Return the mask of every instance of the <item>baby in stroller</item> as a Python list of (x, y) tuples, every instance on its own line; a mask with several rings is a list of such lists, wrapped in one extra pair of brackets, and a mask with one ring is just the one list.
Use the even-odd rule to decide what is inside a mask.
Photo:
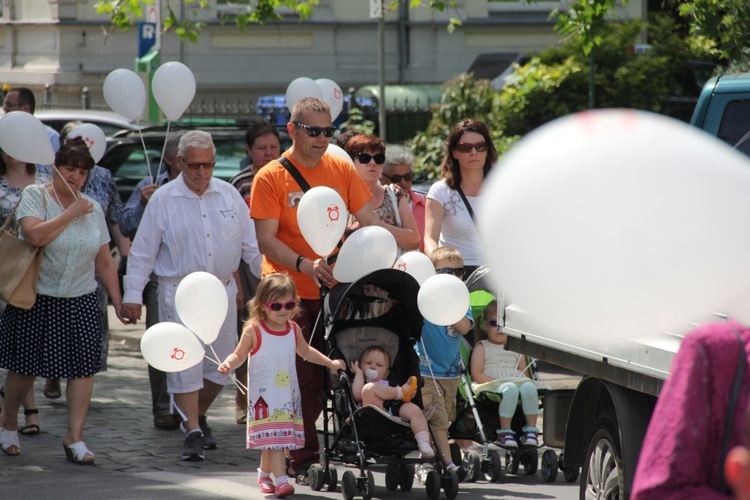
[(522, 409), (526, 423), (522, 430), (522, 445), (533, 447), (539, 446), (538, 439), (539, 430), (536, 426), (539, 413), (539, 396), (535, 385), (527, 373), (527, 364), (524, 356), (505, 349), (507, 335), (502, 333), (497, 320), (498, 301), (491, 301), (483, 311), (483, 322), (480, 332), (481, 338), (474, 347), (470, 364), (470, 371), (474, 384), (474, 394), (486, 390), (502, 395), (499, 407), (500, 427), (496, 444), (507, 449), (517, 449), (518, 445), (511, 424), (520, 395)]
[(355, 401), (364, 405), (373, 405), (384, 411), (386, 403), (396, 400), (401, 402), (397, 408), (399, 416), (409, 421), (420, 451), (423, 457), (430, 458), (434, 457), (434, 452), (431, 447), (427, 421), (421, 409), (410, 401), (416, 395), (418, 379), (412, 375), (403, 386), (391, 387), (388, 381), (391, 364), (389, 354), (380, 345), (374, 345), (365, 349), (357, 360), (351, 363), (352, 370), (355, 375), (352, 385), (352, 390)]

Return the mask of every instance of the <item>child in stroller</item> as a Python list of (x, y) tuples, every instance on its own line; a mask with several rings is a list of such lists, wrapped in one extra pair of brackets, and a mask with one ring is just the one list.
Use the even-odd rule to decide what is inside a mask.
[(394, 400), (402, 401), (398, 408), (398, 415), (408, 421), (417, 441), (420, 452), (423, 457), (432, 458), (434, 453), (430, 444), (430, 438), (427, 421), (419, 407), (409, 401), (416, 395), (417, 387), (417, 376), (411, 376), (403, 386), (391, 387), (388, 380), (391, 365), (388, 353), (378, 345), (373, 345), (364, 350), (357, 361), (352, 362), (352, 370), (355, 375), (352, 389), (355, 401), (360, 402), (364, 405), (373, 405), (386, 412), (385, 403)]

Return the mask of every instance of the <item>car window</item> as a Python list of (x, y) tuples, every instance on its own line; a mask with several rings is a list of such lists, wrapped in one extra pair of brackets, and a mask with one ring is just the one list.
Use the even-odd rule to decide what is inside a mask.
[[(735, 100), (727, 104), (724, 111), (718, 133), (718, 138), (724, 141), (733, 148), (750, 130), (747, 125), (750, 124), (750, 100)], [(736, 149), (750, 156), (750, 140), (746, 140)]]

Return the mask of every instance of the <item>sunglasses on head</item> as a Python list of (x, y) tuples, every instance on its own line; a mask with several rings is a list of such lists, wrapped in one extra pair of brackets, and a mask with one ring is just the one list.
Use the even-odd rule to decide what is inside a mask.
[(361, 164), (366, 164), (373, 160), (374, 160), (376, 164), (380, 165), (385, 162), (385, 155), (381, 153), (375, 154), (376, 155), (371, 155), (367, 153), (359, 153), (356, 158)]
[(456, 150), (462, 153), (470, 153), (474, 149), (479, 153), (487, 151), (488, 147), (487, 143), (483, 141), (484, 142), (473, 143), (475, 144), (465, 143), (461, 143), (456, 145), (455, 150)]
[(409, 171), (407, 174), (403, 175), (395, 174), (397, 175), (388, 175), (384, 173), (381, 175), (394, 183), (399, 183), (402, 179), (408, 182), (413, 181), (415, 175), (413, 171)]
[(290, 300), (290, 301), (283, 303), (277, 301), (269, 302), (265, 303), (264, 305), (271, 310), (275, 312), (279, 311), (283, 308), (287, 310), (293, 310), (297, 304), (295, 300)]
[(310, 126), (297, 122), (293, 122), (295, 126), (304, 129), (310, 137), (318, 137), (322, 133), (327, 138), (332, 138), (336, 131), (336, 127), (332, 126), (328, 127), (322, 127)]
[(462, 278), (465, 274), (465, 270), (462, 266), (461, 268), (442, 268), (436, 269), (436, 273), (439, 274), (452, 274), (458, 278)]

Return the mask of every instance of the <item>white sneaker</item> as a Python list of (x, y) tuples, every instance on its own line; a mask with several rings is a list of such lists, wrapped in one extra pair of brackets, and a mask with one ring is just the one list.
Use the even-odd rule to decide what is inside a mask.
[(417, 464), (415, 468), (415, 475), (417, 480), (423, 485), (427, 482), (427, 474), (433, 470), (433, 465), (430, 463), (426, 463), (424, 464)]

